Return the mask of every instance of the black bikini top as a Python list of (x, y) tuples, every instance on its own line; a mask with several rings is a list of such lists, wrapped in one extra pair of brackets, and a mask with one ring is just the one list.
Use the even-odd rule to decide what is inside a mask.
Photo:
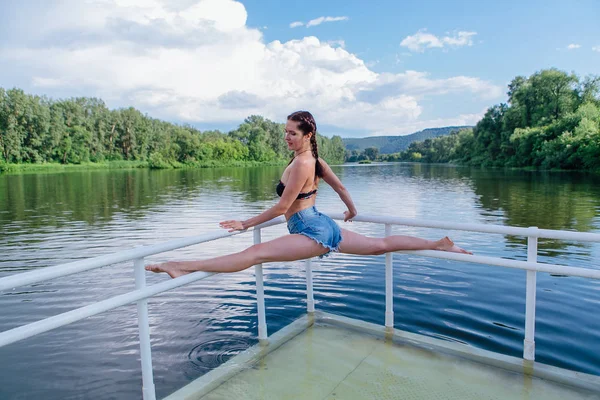
[[(297, 199), (305, 199), (309, 198), (318, 191), (316, 190), (318, 189), (311, 190), (313, 191), (298, 194)], [(280, 180), (276, 188), (276, 193), (277, 193), (279, 197), (281, 197), (285, 189), (285, 185)]]

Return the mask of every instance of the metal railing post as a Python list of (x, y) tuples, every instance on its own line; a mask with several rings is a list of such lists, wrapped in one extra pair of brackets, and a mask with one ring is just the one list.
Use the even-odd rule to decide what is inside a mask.
[[(139, 336), (144, 400), (156, 400), (153, 376), (147, 298), (213, 275), (213, 273), (198, 272), (147, 287), (144, 266), (144, 257), (237, 234), (220, 232), (179, 239), (159, 244), (63, 264), (0, 278), (0, 292), (18, 287), (45, 281), (126, 261), (134, 261), (135, 286), (136, 290), (15, 328), (0, 332), (0, 347), (19, 341), (128, 304), (137, 303)], [(385, 224), (385, 237), (391, 236), (393, 225), (402, 225), (432, 228), (442, 228), (528, 237), (528, 251), (527, 262), (505, 258), (450, 253), (435, 251), (405, 251), (401, 253), (472, 263), (527, 270), (525, 328), (523, 358), (532, 362), (535, 357), (536, 271), (561, 274), (600, 280), (600, 271), (596, 269), (537, 262), (538, 238), (543, 238), (600, 243), (600, 234), (540, 229), (533, 227), (527, 228), (458, 223), (443, 223), (396, 218), (359, 216), (356, 221)], [(267, 340), (267, 327), (266, 323), (262, 264), (255, 265), (256, 277), (259, 339)], [(393, 303), (393, 253), (386, 253), (386, 302), (385, 327), (394, 327)], [(307, 287), (307, 309), (309, 313), (314, 312), (312, 266), (310, 259), (306, 261)], [(254, 228), (254, 244), (261, 243), (261, 228)], [(264, 228), (282, 223), (284, 219), (280, 217), (260, 226)], [(334, 214), (333, 219), (344, 219), (343, 215)], [(389, 333), (393, 334), (393, 330), (385, 329)]]
[[(268, 336), (267, 331), (265, 308), (264, 291), (263, 275), (263, 271), (262, 264), (255, 265), (256, 285), (257, 299), (258, 321), (258, 334), (259, 340), (266, 340)], [(261, 232), (260, 228), (254, 228), (253, 232), (254, 244), (261, 244)]]
[[(393, 253), (389, 252), (385, 254), (385, 275), (386, 279), (385, 290), (386, 301), (385, 322), (385, 327), (393, 327), (394, 323), (393, 300)], [(392, 232), (392, 224), (385, 224), (385, 237), (391, 236)]]
[(314, 305), (313, 288), (312, 265), (312, 259), (305, 259), (306, 276), (307, 294), (307, 313), (314, 313), (315, 309)]
[[(535, 334), (535, 319), (536, 297), (536, 271), (527, 270), (526, 291), (526, 302), (524, 351), (523, 356), (524, 359), (533, 361), (535, 358), (535, 342), (534, 338)], [(538, 241), (537, 236), (528, 236), (528, 247), (527, 262), (537, 262)], [(537, 227), (530, 227), (531, 230), (537, 230)]]
[[(156, 400), (155, 387), (153, 380), (153, 372), (151, 352), (150, 334), (147, 301), (147, 299), (137, 300), (138, 324), (140, 347), (141, 363), (143, 384), (142, 389), (144, 400)], [(146, 278), (144, 266), (144, 258), (139, 258), (134, 260), (135, 285), (136, 289), (142, 289), (146, 287)]]

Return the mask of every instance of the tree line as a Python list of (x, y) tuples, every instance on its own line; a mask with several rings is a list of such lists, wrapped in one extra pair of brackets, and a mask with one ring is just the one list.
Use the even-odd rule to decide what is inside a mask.
[[(110, 110), (101, 99), (80, 97), (64, 100), (53, 100), (43, 96), (28, 95), (18, 88), (7, 90), (0, 88), (0, 163), (21, 164), (56, 163), (64, 164), (97, 163), (108, 161), (144, 161), (149, 167), (159, 168), (229, 164), (233, 162), (282, 162), (291, 156), (284, 139), (284, 125), (256, 115), (248, 117), (234, 130), (224, 133), (217, 130), (201, 131), (189, 125), (179, 125), (151, 118), (132, 107), (122, 109)], [(340, 136), (329, 138), (318, 135), (319, 155), (331, 163), (342, 163), (344, 159), (344, 146)]]
[(484, 166), (535, 167), (565, 169), (600, 169), (600, 77), (590, 76), (583, 78), (554, 69), (538, 71), (529, 77), (517, 76), (508, 86), (508, 103), (491, 106), (473, 129), (460, 130), (448, 135), (411, 143), (406, 151), (379, 157), (381, 161), (415, 161), (441, 163), (454, 162), (467, 165)]
[[(189, 125), (178, 125), (152, 118), (133, 108), (110, 110), (101, 99), (83, 97), (57, 101), (44, 97), (29, 95), (18, 89), (0, 89), (0, 163), (21, 164), (55, 163), (68, 164), (127, 160), (143, 162), (151, 167), (160, 168), (254, 162), (282, 162), (290, 157), (284, 138), (284, 125), (256, 115), (248, 117), (236, 129), (226, 133), (215, 130), (203, 132)], [(330, 163), (367, 160), (390, 161), (453, 162), (470, 165), (556, 168), (569, 169), (600, 169), (600, 78), (592, 76), (583, 79), (556, 69), (547, 69), (527, 77), (517, 76), (508, 86), (508, 103), (491, 106), (474, 128), (461, 130), (451, 134), (410, 144), (407, 150), (392, 154), (380, 154), (376, 146), (361, 151), (346, 151), (339, 135), (328, 138), (318, 134), (319, 154)]]

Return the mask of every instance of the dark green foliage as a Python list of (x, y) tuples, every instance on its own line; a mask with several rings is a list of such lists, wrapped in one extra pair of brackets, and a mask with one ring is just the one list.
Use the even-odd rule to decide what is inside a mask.
[[(237, 129), (226, 134), (218, 131), (201, 132), (193, 127), (176, 125), (148, 117), (132, 107), (118, 110), (109, 110), (101, 99), (89, 98), (76, 98), (67, 100), (55, 101), (43, 97), (27, 95), (20, 89), (5, 90), (0, 87), (0, 172), (12, 170), (10, 165), (52, 163), (65, 165), (124, 161), (135, 163), (142, 162), (152, 168), (168, 168), (188, 166), (242, 165), (246, 163), (282, 163), (291, 156), (284, 139), (284, 125), (273, 122), (260, 116), (249, 116)], [(318, 135), (319, 155), (330, 163), (341, 163), (345, 160), (342, 138), (335, 136), (331, 139)]]
[(516, 77), (508, 86), (508, 104), (502, 104), (491, 107), (473, 129), (466, 129), (444, 136), (419, 142), (413, 142), (406, 151), (380, 158), (389, 161), (455, 162), (472, 165), (572, 169), (600, 169), (600, 77), (587, 77), (581, 81), (577, 76), (553, 69), (538, 72), (529, 77)]
[(375, 147), (369, 147), (364, 150), (364, 154), (367, 160), (375, 160), (377, 157), (379, 153), (379, 149)]

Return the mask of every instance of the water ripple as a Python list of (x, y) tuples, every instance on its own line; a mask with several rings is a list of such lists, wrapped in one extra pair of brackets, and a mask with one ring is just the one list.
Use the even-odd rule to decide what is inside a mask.
[(189, 352), (187, 356), (191, 363), (196, 366), (200, 370), (210, 370), (220, 365), (241, 352), (250, 347), (250, 340), (237, 337), (233, 337), (225, 339), (212, 339), (194, 346)]

